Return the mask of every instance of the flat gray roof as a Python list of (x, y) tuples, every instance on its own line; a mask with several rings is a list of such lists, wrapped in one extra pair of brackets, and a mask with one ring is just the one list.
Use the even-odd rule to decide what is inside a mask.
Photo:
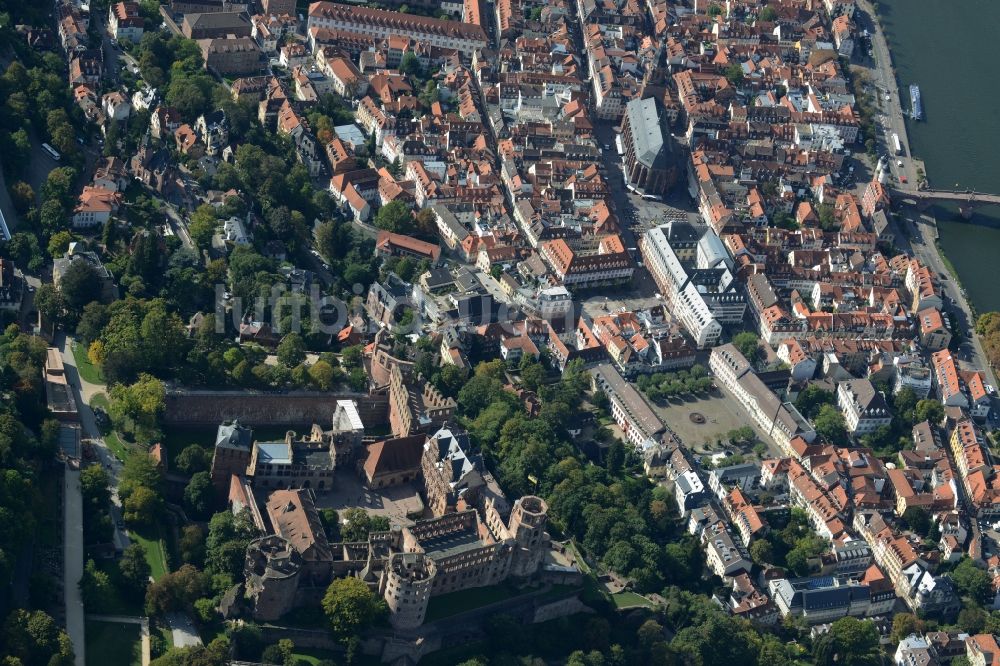
[(631, 134), (636, 156), (639, 160), (648, 166), (653, 166), (665, 145), (654, 98), (630, 101), (626, 106), (626, 112), (631, 130)]

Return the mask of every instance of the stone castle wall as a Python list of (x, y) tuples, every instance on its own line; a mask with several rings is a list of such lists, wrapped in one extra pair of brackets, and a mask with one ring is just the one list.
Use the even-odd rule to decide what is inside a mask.
[(380, 394), (326, 393), (322, 392), (296, 391), (282, 393), (221, 391), (168, 391), (165, 401), (164, 424), (170, 426), (189, 427), (216, 426), (223, 421), (237, 419), (252, 427), (276, 426), (307, 427), (314, 423), (328, 428), (338, 400), (347, 399), (356, 401), (360, 416), (365, 426), (371, 428), (384, 427), (388, 422), (388, 396)]

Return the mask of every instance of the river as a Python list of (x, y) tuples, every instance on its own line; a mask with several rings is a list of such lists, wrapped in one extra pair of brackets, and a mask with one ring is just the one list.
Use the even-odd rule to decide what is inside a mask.
[[(995, 0), (962, 0), (956, 3), (939, 0), (878, 0), (881, 22), (889, 41), (903, 100), (909, 100), (908, 86), (912, 83), (920, 84), (926, 121), (906, 123), (912, 153), (923, 160), (931, 186), (943, 189), (969, 189), (1000, 194), (1000, 91), (992, 64), (997, 27), (1000, 23), (1000, 3)], [(936, 206), (927, 211), (938, 219), (942, 248), (953, 263), (974, 307), (980, 312), (1000, 309), (996, 268), (1000, 255), (1000, 206), (978, 208), (970, 221), (961, 220), (955, 206)]]

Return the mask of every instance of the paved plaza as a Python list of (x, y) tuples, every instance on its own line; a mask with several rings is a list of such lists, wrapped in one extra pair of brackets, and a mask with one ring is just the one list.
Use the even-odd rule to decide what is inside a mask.
[(406, 525), (413, 524), (412, 518), (423, 513), (424, 505), (419, 493), (418, 484), (409, 483), (398, 486), (376, 490), (371, 490), (364, 487), (359, 477), (349, 471), (338, 471), (334, 480), (334, 490), (317, 495), (317, 507), (322, 508), (331, 508), (339, 511), (355, 507), (362, 508), (372, 514), (390, 517), (394, 522)]
[[(745, 412), (737, 402), (718, 390), (714, 390), (706, 396), (698, 399), (662, 401), (658, 403), (650, 402), (654, 410), (690, 450), (700, 452), (707, 450), (705, 444), (709, 442), (711, 449), (716, 450), (715, 443), (717, 439), (725, 441), (728, 432), (746, 425), (752, 425)], [(700, 424), (691, 419), (692, 413), (704, 416), (705, 422)]]

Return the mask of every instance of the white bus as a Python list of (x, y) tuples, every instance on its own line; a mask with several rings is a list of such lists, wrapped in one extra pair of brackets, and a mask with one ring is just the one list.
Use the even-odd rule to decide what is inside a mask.
[(43, 149), (53, 160), (58, 161), (62, 158), (59, 152), (55, 150), (52, 146), (47, 143), (43, 143), (42, 146)]

